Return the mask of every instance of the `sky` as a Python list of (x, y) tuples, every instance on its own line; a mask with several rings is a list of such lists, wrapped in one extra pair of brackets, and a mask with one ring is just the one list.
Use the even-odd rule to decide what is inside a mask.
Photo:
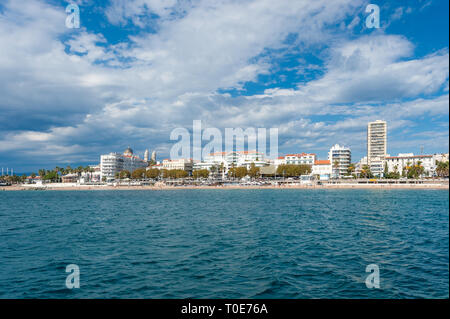
[[(72, 1), (80, 7), (80, 28), (67, 28), (65, 8), (70, 1), (0, 0), (0, 167), (12, 167), (17, 172), (29, 172), (57, 166), (98, 164), (101, 153), (122, 152), (128, 145), (142, 158), (145, 149), (156, 150), (158, 159), (167, 158), (174, 143), (169, 134), (176, 128), (192, 129), (193, 120), (202, 120), (202, 127), (231, 128), (278, 128), (278, 154), (309, 152), (324, 160), (331, 146), (339, 144), (351, 147), (353, 163), (365, 156), (367, 123), (376, 119), (386, 120), (388, 125), (388, 153), (441, 153), (449, 150), (449, 4), (447, 0), (398, 1), (326, 0), (238, 0), (148, 0)], [(380, 7), (380, 28), (367, 28), (365, 8), (370, 2)]]

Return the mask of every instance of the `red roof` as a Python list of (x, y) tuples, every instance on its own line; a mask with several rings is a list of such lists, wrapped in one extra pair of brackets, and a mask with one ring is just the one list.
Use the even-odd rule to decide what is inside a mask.
[(385, 158), (388, 159), (392, 159), (401, 158), (405, 159), (412, 158), (430, 158), (433, 156), (431, 155), (415, 155), (413, 156), (390, 156)]
[(300, 157), (304, 156), (311, 155), (315, 156), (317, 154), (311, 153), (302, 153), (298, 154), (288, 154), (284, 156), (291, 156)]
[(330, 165), (330, 161), (328, 160), (316, 160), (314, 164), (315, 165)]
[(218, 155), (224, 155), (227, 153), (225, 152), (213, 152), (215, 153), (210, 153), (211, 156)]

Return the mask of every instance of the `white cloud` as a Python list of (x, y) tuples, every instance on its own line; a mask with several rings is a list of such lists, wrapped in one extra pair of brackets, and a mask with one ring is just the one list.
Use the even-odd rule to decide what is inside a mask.
[[(416, 116), (439, 116), (448, 114), (448, 94), (423, 98), (448, 86), (448, 51), (436, 52), (424, 57), (415, 57), (413, 44), (404, 37), (379, 33), (350, 40), (345, 33), (336, 35), (334, 25), (359, 10), (364, 1), (199, 1), (195, 2), (155, 1), (114, 1), (107, 13), (109, 20), (120, 25), (130, 21), (140, 27), (152, 22), (143, 19), (149, 11), (160, 16), (156, 33), (142, 32), (132, 37), (129, 43), (109, 45), (103, 35), (85, 29), (75, 30), (66, 29), (64, 7), (56, 8), (36, 0), (29, 0), (22, 6), (11, 0), (0, 15), (0, 79), (5, 85), (0, 88), (0, 104), (2, 131), (0, 153), (12, 150), (25, 156), (47, 154), (65, 161), (84, 158), (95, 160), (98, 154), (129, 144), (167, 150), (170, 130), (178, 126), (191, 127), (193, 119), (201, 119), (205, 125), (222, 127), (278, 127), (285, 147), (323, 149), (338, 141), (357, 147), (364, 138), (364, 127), (369, 120), (384, 116), (394, 130), (404, 125), (413, 126)], [(320, 57), (324, 62), (321, 76), (292, 88), (271, 88), (259, 95), (240, 97), (217, 93), (224, 88), (241, 89), (246, 82), (257, 80), (260, 75), (273, 73), (274, 50), (292, 53), (292, 46), (305, 63), (303, 53), (314, 48), (328, 47)], [(294, 34), (294, 44), (286, 44), (286, 37)], [(302, 64), (301, 68), (318, 69), (318, 65)], [(358, 19), (354, 18), (349, 26), (357, 25)], [(332, 121), (326, 117), (345, 117)], [(39, 15), (30, 14), (39, 11)]]

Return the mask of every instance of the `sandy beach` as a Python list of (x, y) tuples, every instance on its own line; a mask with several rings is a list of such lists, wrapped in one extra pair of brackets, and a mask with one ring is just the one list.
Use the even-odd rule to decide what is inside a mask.
[(86, 185), (67, 186), (59, 185), (57, 187), (49, 185), (50, 186), (35, 186), (27, 185), (25, 186), (19, 185), (0, 187), (0, 191), (9, 191), (54, 190), (66, 191), (83, 190), (95, 190), (99, 191), (104, 190), (151, 190), (155, 191), (162, 190), (198, 189), (215, 189), (219, 190), (238, 189), (434, 189), (449, 190), (449, 185), (448, 183), (398, 184), (354, 184), (346, 183), (344, 184), (303, 185), (298, 184), (278, 186), (272, 185), (260, 186), (250, 185), (204, 186), (196, 186), (192, 185), (182, 186), (132, 186)]

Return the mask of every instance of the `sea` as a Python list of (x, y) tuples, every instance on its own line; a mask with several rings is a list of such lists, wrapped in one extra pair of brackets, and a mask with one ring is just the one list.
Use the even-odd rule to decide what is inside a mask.
[(13, 191), (0, 191), (0, 298), (268, 298), (292, 298), (299, 299), (322, 298), (449, 298), (449, 194), (447, 190), (320, 189), (177, 189), (171, 190)]

